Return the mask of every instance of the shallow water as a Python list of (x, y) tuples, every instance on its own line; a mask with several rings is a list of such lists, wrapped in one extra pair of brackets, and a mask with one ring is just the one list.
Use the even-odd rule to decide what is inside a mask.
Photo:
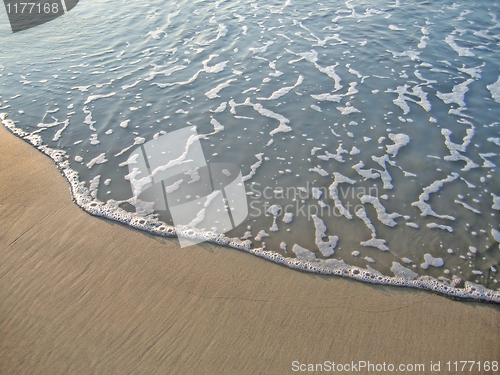
[(241, 168), (248, 200), (248, 218), (224, 238), (212, 235), (211, 240), (243, 249), (291, 267), (347, 276), (367, 281), (427, 288), (454, 295), (500, 301), (499, 269), (500, 151), (500, 8), (498, 3), (377, 1), (317, 2), (304, 1), (268, 2), (147, 2), (82, 2), (69, 13), (46, 24), (14, 34), (5, 22), (0, 27), (0, 111), (9, 115), (3, 123), (52, 156), (70, 180), (75, 201), (87, 211), (120, 220), (138, 228), (169, 234), (156, 220), (172, 225), (168, 211), (148, 211), (132, 192), (127, 161), (137, 147), (174, 130), (196, 126), (204, 156), (209, 163), (232, 163)]

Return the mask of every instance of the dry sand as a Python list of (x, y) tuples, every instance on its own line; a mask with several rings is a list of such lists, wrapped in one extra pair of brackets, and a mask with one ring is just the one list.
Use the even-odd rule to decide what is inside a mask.
[[(239, 251), (207, 244), (180, 249), (175, 239), (158, 238), (85, 213), (71, 201), (68, 185), (51, 160), (0, 126), (0, 374), (291, 374), (293, 361), (307, 363), (369, 361), (373, 364), (425, 364), (425, 374), (430, 374), (430, 363), (441, 362), (441, 373), (447, 373), (445, 362), (465, 360), (484, 361), (500, 360), (500, 307), (492, 304), (458, 302), (424, 291), (371, 285), (336, 277), (326, 277), (294, 271)], [(477, 370), (466, 374), (485, 373)]]

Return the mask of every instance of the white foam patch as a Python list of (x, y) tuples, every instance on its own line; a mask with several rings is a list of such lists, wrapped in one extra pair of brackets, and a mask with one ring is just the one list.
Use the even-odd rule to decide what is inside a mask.
[(263, 241), (261, 240), (265, 237), (269, 237), (269, 234), (264, 230), (260, 230), (256, 236), (255, 235), (255, 240), (258, 241)]
[(251, 170), (250, 173), (242, 177), (242, 180), (245, 181), (249, 180), (255, 175), (258, 168), (262, 165), (264, 153), (260, 153), (255, 155), (255, 157), (259, 160), (251, 166)]
[(404, 31), (407, 29), (403, 28), (402, 28), (392, 24), (391, 24), (387, 27), (391, 30), (396, 31)]
[(134, 143), (131, 145), (125, 148), (115, 155), (115, 157), (117, 157), (123, 154), (135, 146), (143, 144), (145, 142), (145, 138), (137, 136), (137, 137), (134, 138)]
[(423, 192), (419, 196), (419, 200), (415, 202), (411, 203), (411, 205), (420, 209), (421, 211), (421, 216), (433, 216), (438, 218), (451, 220), (455, 220), (454, 216), (446, 215), (441, 215), (437, 214), (427, 202), (430, 198), (430, 194), (438, 192), (444, 184), (456, 180), (459, 176), (456, 172), (451, 172), (453, 173), (446, 178), (441, 180), (437, 180), (432, 183), (428, 186), (423, 189)]
[(364, 208), (361, 208), (355, 212), (356, 216), (363, 220), (363, 221), (370, 231), (372, 232), (371, 239), (367, 241), (359, 242), (363, 246), (370, 247), (374, 247), (379, 249), (383, 251), (388, 251), (389, 249), (385, 244), (385, 240), (376, 238), (376, 230), (371, 221), (368, 217)]
[(321, 195), (322, 197), (323, 191), (321, 189), (314, 187), (312, 189), (312, 194), (315, 199), (320, 199)]
[(89, 96), (85, 102), (83, 103), (86, 105), (94, 101), (99, 99), (106, 98), (116, 95), (116, 92), (112, 92), (108, 94), (98, 94)]
[(329, 173), (321, 167), (319, 166), (315, 166), (317, 167), (310, 168), (309, 171), (318, 173), (320, 176), (324, 177), (329, 175)]
[(272, 130), (269, 134), (273, 136), (278, 133), (284, 133), (292, 131), (292, 128), (287, 125), (290, 121), (290, 120), (280, 114), (274, 112), (268, 109), (263, 107), (260, 103), (253, 104), (250, 100), (250, 98), (247, 98), (244, 103), (236, 104), (232, 98), (229, 102), (231, 109), (231, 114), (236, 114), (235, 108), (242, 105), (251, 106), (261, 115), (270, 118), (277, 120), (279, 123), (278, 127)]
[(286, 48), (285, 49), (286, 51), (300, 57), (299, 59), (289, 61), (289, 64), (293, 64), (304, 59), (309, 62), (313, 63), (316, 68), (321, 72), (327, 75), (334, 80), (334, 87), (335, 91), (340, 90), (343, 86), (340, 84), (341, 80), (340, 76), (335, 72), (335, 68), (340, 64), (338, 62), (334, 65), (325, 67), (324, 68), (317, 64), (318, 56), (317, 51), (313, 50), (309, 52), (300, 53), (296, 53)]
[(472, 207), (464, 202), (457, 200), (454, 201), (454, 202), (461, 205), (465, 208), (477, 214), (481, 214), (481, 211), (478, 210)]
[[(324, 47), (327, 41), (332, 40), (337, 40), (338, 44), (342, 44), (347, 43), (340, 39), (338, 34), (333, 34), (332, 36), (328, 36), (322, 39), (315, 35), (310, 29), (305, 26), (299, 21), (293, 20), (293, 24), (296, 25), (298, 24), (301, 28), (308, 31), (312, 37), (316, 39), (316, 44), (312, 45), (315, 46)], [(291, 3), (291, 0), (287, 0), (288, 3)]]
[(101, 142), (98, 139), (98, 135), (96, 134), (92, 134), (90, 139), (88, 140), (90, 140), (90, 144), (93, 145), (97, 145)]
[(311, 156), (315, 155), (316, 152), (322, 149), (320, 148), (322, 147), (313, 147), (311, 150)]
[(229, 87), (232, 82), (236, 81), (236, 79), (230, 79), (225, 82), (220, 84), (214, 88), (206, 92), (205, 95), (210, 99), (214, 99), (221, 96), (218, 95), (221, 90), (225, 88)]
[(349, 73), (350, 73), (356, 76), (360, 79), (361, 79), (361, 83), (364, 83), (364, 80), (367, 78), (369, 78), (369, 76), (364, 76), (358, 71), (350, 67), (351, 64), (346, 64), (346, 66), (348, 69)]
[(122, 90), (127, 90), (134, 87), (141, 82), (141, 80), (137, 80), (136, 82), (130, 84), (124, 85), (122, 87), (121, 86)]
[(385, 208), (380, 201), (378, 197), (367, 195), (363, 195), (359, 200), (364, 204), (368, 203), (372, 204), (375, 209), (377, 213), (378, 220), (386, 226), (393, 227), (397, 225), (397, 222), (393, 220), (403, 215), (396, 213), (388, 214)]
[(97, 122), (92, 120), (92, 115), (91, 111), (89, 111), (87, 107), (83, 107), (83, 112), (87, 115), (84, 121), (84, 123), (89, 125), (89, 129), (93, 131), (96, 131), (96, 129), (93, 125)]
[(294, 244), (294, 246), (292, 248), (292, 252), (296, 254), (297, 258), (301, 259), (312, 260), (316, 259), (316, 255), (312, 252), (296, 244)]
[(312, 215), (314, 223), (315, 229), (315, 243), (318, 248), (323, 255), (323, 256), (328, 257), (332, 256), (337, 245), (339, 238), (338, 236), (328, 236), (328, 241), (323, 241), (323, 237), (327, 237), (326, 232), (327, 228), (323, 221), (316, 215)]
[(360, 176), (361, 176), (365, 178), (365, 180), (370, 179), (375, 179), (380, 177), (380, 173), (373, 172), (373, 168), (368, 170), (362, 169), (364, 167), (364, 163), (361, 161), (352, 167)]
[(496, 82), (492, 84), (486, 86), (487, 88), (490, 92), (492, 97), (495, 101), (500, 103), (500, 76), (499, 76)]
[(199, 168), (200, 167), (196, 167), (196, 168), (184, 172), (184, 174), (189, 176), (191, 178), (188, 182), (188, 184), (190, 184), (199, 181), (201, 178), (198, 172)]
[(383, 170), (374, 170), (378, 172), (383, 183), (383, 188), (386, 189), (391, 189), (393, 188), (392, 181), (392, 177), (389, 173), (387, 169), (386, 163), (388, 162), (390, 163), (389, 155), (385, 154), (384, 156), (380, 157), (372, 156), (371, 159), (384, 168)]
[(122, 122), (121, 122), (119, 126), (123, 128), (127, 128), (129, 123), (130, 123), (130, 119), (128, 119), (126, 120)]
[(156, 85), (161, 88), (170, 87), (178, 85), (187, 85), (193, 83), (203, 71), (209, 74), (213, 74), (221, 72), (224, 70), (228, 62), (229, 61), (223, 61), (216, 64), (212, 66), (208, 66), (208, 63), (214, 58), (218, 56), (217, 54), (211, 54), (206, 60), (202, 61), (203, 69), (198, 70), (192, 77), (185, 81), (181, 81), (166, 83), (159, 83), (155, 82), (151, 84)]
[(287, 224), (288, 224), (292, 221), (294, 216), (293, 217), (293, 213), (288, 213), (288, 212), (284, 214), (283, 218), (283, 222)]
[(420, 80), (425, 82), (424, 85), (430, 86), (432, 84), (438, 82), (435, 80), (431, 80), (423, 77), (419, 71), (420, 70), (415, 70), (414, 75)]
[(300, 75), (297, 80), (297, 81), (293, 86), (285, 87), (282, 88), (273, 92), (268, 98), (260, 97), (256, 98), (259, 100), (267, 101), (268, 100), (275, 100), (287, 94), (293, 89), (303, 83), (303, 77), (304, 76)]
[(344, 96), (344, 95), (339, 94), (335, 95), (327, 93), (323, 93), (325, 94), (311, 95), (312, 98), (317, 100), (319, 101), (323, 101), (340, 102)]
[[(386, 90), (386, 92), (398, 94), (398, 98), (393, 100), (394, 104), (398, 106), (402, 110), (404, 115), (408, 114), (410, 112), (410, 108), (407, 101), (413, 102), (421, 106), (425, 111), (429, 112), (432, 108), (431, 104), (427, 98), (427, 93), (418, 85), (414, 86), (411, 91), (407, 90), (411, 87), (406, 84), (403, 86), (399, 86), (394, 90), (390, 89)], [(417, 100), (408, 96), (418, 97), (421, 100)]]
[(420, 52), (414, 51), (412, 50), (404, 51), (400, 53), (389, 50), (386, 51), (391, 52), (394, 58), (401, 57), (408, 57), (413, 61), (421, 59), (419, 58)]
[(363, 246), (368, 247), (374, 247), (379, 249), (383, 251), (387, 251), (390, 249), (385, 245), (386, 241), (385, 240), (372, 237), (370, 240), (361, 242), (360, 244)]
[(400, 149), (402, 147), (406, 145), (410, 142), (410, 138), (408, 135), (401, 133), (397, 134), (389, 133), (389, 138), (395, 143), (392, 145), (388, 145), (386, 146), (387, 152), (386, 150), (387, 153), (392, 155), (392, 157), (395, 157)]
[(456, 30), (451, 34), (447, 36), (446, 35), (445, 41), (459, 56), (470, 57), (475, 56), (475, 55), (471, 50), (470, 48), (465, 47), (461, 47), (456, 44), (453, 34), (457, 31)]
[[(146, 81), (150, 81), (160, 74), (168, 77), (169, 76), (173, 73), (184, 69), (187, 68), (187, 65), (177, 65), (164, 70), (152, 70), (154, 71), (149, 72), (149, 76), (144, 79)], [(155, 69), (158, 67), (156, 65)]]
[(390, 269), (393, 274), (397, 277), (403, 278), (409, 280), (414, 280), (418, 278), (419, 276), (417, 273), (405, 267), (399, 263), (397, 262), (393, 262), (391, 267)]
[(356, 108), (348, 103), (347, 103), (346, 107), (335, 107), (342, 113), (340, 114), (345, 115), (347, 116), (353, 113), (360, 113), (361, 111)]
[(467, 74), (473, 78), (478, 79), (482, 78), (481, 77), (481, 71), (482, 73), (481, 67), (485, 66), (485, 63), (482, 64), (482, 65), (478, 67), (467, 68), (466, 69), (464, 64), (462, 67), (457, 69), (462, 72)]
[(191, 222), (186, 225), (186, 227), (191, 228), (195, 228), (205, 219), (206, 209), (210, 206), (211, 202), (221, 194), (221, 190), (214, 190), (212, 193), (207, 196), (203, 208), (199, 211), (197, 215)]
[[(282, 72), (277, 70), (276, 67), (275, 61), (271, 61), (265, 58), (259, 56), (255, 56), (254, 59), (260, 59), (268, 62), (269, 67), (275, 71), (268, 74), (268, 75), (272, 77), (278, 77), (282, 75), (284, 73)], [(264, 84), (265, 83), (271, 81), (271, 79), (267, 77), (263, 79)]]
[(62, 122), (63, 126), (59, 129), (57, 130), (52, 139), (53, 143), (54, 142), (58, 141), (61, 137), (63, 132), (69, 125), (69, 119)]
[(105, 156), (105, 153), (101, 153), (101, 154), (94, 158), (85, 165), (90, 169), (95, 165), (98, 164), (103, 164), (108, 161)]
[(273, 205), (268, 208), (267, 213), (273, 215), (273, 223), (270, 229), (270, 231), (275, 232), (279, 230), (279, 228), (277, 224), (277, 217), (281, 214), (282, 210), (282, 207), (278, 205)]
[[(187, 141), (183, 152), (178, 158), (170, 160), (167, 164), (156, 167), (151, 173), (151, 177), (155, 176), (159, 173), (163, 172), (170, 168), (190, 162), (190, 160), (186, 160), (187, 155), (191, 146), (202, 138), (206, 138), (206, 135), (194, 135), (194, 134), (189, 137)], [(134, 143), (140, 143), (144, 138), (137, 137)]]
[(426, 48), (427, 44), (427, 42), (429, 39), (428, 34), (429, 36), (429, 32), (427, 28), (425, 27), (421, 27), (422, 36), (417, 46), (418, 48), (422, 49)]
[(99, 183), (100, 183), (100, 175), (98, 175), (89, 181), (89, 188), (90, 194), (94, 200), (97, 196)]
[(463, 143), (460, 145), (452, 142), (450, 138), (452, 132), (448, 129), (445, 128), (441, 129), (441, 133), (445, 138), (445, 144), (449, 150), (450, 154), (443, 158), (447, 161), (465, 161), (466, 165), (460, 170), (467, 171), (471, 169), (479, 167), (479, 165), (474, 162), (469, 158), (459, 153), (461, 152), (465, 152), (467, 147), (471, 141), (474, 135), (474, 126), (466, 130), (466, 135), (463, 139)]
[(266, 52), (268, 47), (275, 43), (272, 41), (268, 41), (261, 47), (255, 47), (249, 48), (250, 52), (251, 50), (253, 54)]
[(165, 192), (168, 194), (172, 193), (177, 190), (178, 190), (181, 185), (182, 184), (184, 180), (182, 179), (179, 180), (170, 185), (165, 187)]
[(491, 233), (494, 239), (499, 243), (500, 243), (500, 232), (497, 230), (493, 228), (492, 227)]
[(354, 145), (349, 153), (351, 155), (356, 155), (360, 153), (361, 151), (355, 146)]
[(349, 219), (352, 219), (352, 215), (349, 212), (343, 205), (338, 195), (338, 186), (342, 183), (354, 184), (357, 182), (337, 172), (333, 172), (334, 178), (333, 183), (329, 187), (329, 192), (331, 197), (334, 201), (335, 206), (339, 211), (342, 215)]
[(453, 228), (450, 226), (443, 225), (435, 223), (428, 223), (426, 226), (431, 229), (439, 229), (450, 232), (451, 233), (453, 232)]
[(495, 168), (496, 166), (494, 163), (486, 159), (487, 158), (493, 157), (499, 155), (495, 153), (479, 153), (479, 155), (483, 160), (484, 161), (482, 167), (485, 168)]
[(207, 41), (205, 40), (197, 43), (198, 45), (205, 46), (209, 45), (217, 41), (221, 38), (227, 35), (228, 30), (227, 27), (223, 24), (218, 24), (217, 34), (215, 38), (212, 39)]
[(211, 124), (214, 128), (214, 132), (213, 132), (207, 135), (213, 135), (218, 133), (224, 130), (224, 126), (218, 121), (212, 117), (210, 122)]
[(212, 114), (213, 113), (219, 113), (223, 112), (226, 108), (227, 106), (227, 102), (222, 102), (216, 109), (212, 111), (211, 109)]
[(345, 154), (349, 152), (343, 148), (341, 143), (339, 146), (337, 147), (336, 154), (333, 154), (327, 151), (326, 150), (325, 155), (320, 155), (319, 154), (318, 159), (325, 161), (327, 161), (330, 159), (334, 159), (339, 162), (345, 162), (345, 161), (342, 156), (342, 154)]
[(444, 262), (442, 258), (436, 258), (431, 255), (432, 254), (427, 253), (425, 254), (424, 255), (424, 263), (420, 264), (421, 268), (426, 269), (428, 269), (429, 266), (438, 267), (442, 267), (444, 264)]
[(137, 158), (141, 155), (138, 153), (134, 153), (129, 156), (129, 157), (126, 161), (119, 164), (119, 167), (127, 166), (133, 164), (137, 164)]
[(466, 106), (464, 99), (465, 94), (469, 91), (468, 85), (475, 81), (471, 78), (460, 84), (454, 86), (451, 93), (442, 93), (437, 90), (436, 96), (442, 100), (445, 104), (449, 104), (453, 103), (458, 104), (461, 108)]
[(489, 137), (487, 140), (490, 142), (491, 142), (497, 145), (498, 146), (500, 146), (500, 138)]
[(492, 209), (499, 210), (500, 210), (500, 196), (496, 196), (495, 194), (491, 193), (491, 194), (493, 201)]

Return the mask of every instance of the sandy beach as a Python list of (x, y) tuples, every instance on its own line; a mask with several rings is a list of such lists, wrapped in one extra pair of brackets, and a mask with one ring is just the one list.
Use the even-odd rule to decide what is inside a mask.
[[(312, 373), (306, 365), (329, 362), (342, 365), (359, 363), (405, 365), (398, 373), (459, 373), (469, 374), (496, 373), (480, 370), (448, 371), (447, 361), (500, 361), (500, 305), (456, 301), (424, 291), (371, 285), (336, 277), (326, 277), (294, 271), (236, 250), (207, 244), (180, 249), (175, 240), (155, 237), (85, 213), (71, 199), (67, 183), (50, 159), (0, 126), (0, 300), (0, 374), (275, 374)], [(387, 371), (369, 371), (358, 366), (356, 370), (345, 367), (335, 373), (391, 373)], [(423, 363), (425, 371), (408, 371), (409, 366)], [(431, 363), (440, 366), (440, 371), (432, 371)]]

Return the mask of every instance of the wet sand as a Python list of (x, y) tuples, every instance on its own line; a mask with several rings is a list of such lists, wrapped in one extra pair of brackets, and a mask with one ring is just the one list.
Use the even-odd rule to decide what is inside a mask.
[(424, 364), (424, 372), (397, 371), (401, 373), (432, 373), (430, 365), (440, 363), (440, 373), (489, 373), (484, 371), (447, 371), (447, 361), (500, 361), (500, 305), (456, 301), (424, 291), (366, 284), (336, 277), (327, 277), (294, 271), (237, 250), (206, 244), (180, 249), (175, 240), (155, 237), (85, 213), (72, 202), (67, 183), (50, 159), (0, 126), (0, 374), (283, 374), (315, 372), (293, 371), (292, 361), (302, 364), (332, 362), (336, 365), (362, 361), (372, 364)]

